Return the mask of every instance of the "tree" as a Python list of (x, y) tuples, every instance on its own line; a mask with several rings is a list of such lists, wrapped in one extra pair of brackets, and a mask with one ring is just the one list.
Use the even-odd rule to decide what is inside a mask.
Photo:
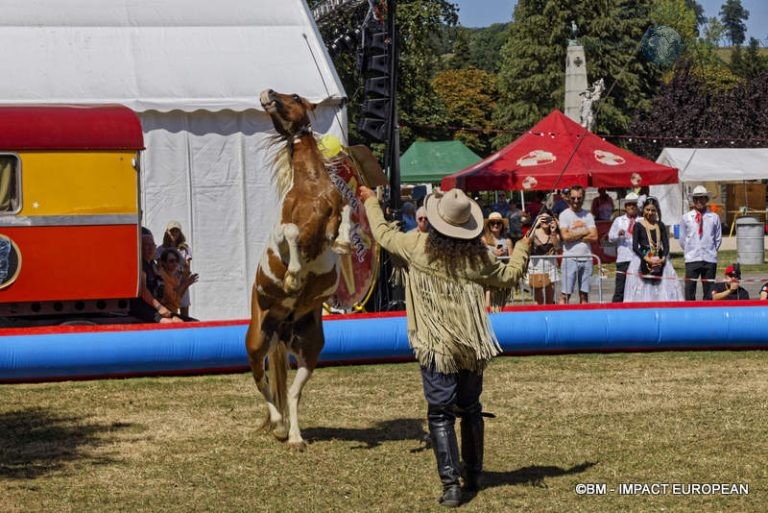
[(723, 4), (720, 10), (720, 16), (729, 38), (732, 44), (737, 46), (742, 45), (745, 39), (746, 29), (745, 21), (749, 18), (749, 12), (742, 5), (740, 0), (726, 0), (725, 4)]
[(733, 74), (748, 80), (754, 79), (768, 69), (768, 59), (760, 54), (760, 44), (758, 40), (754, 38), (750, 38), (749, 44), (745, 51), (741, 46), (734, 46), (731, 51), (730, 64), (730, 68)]
[(477, 29), (469, 29), (471, 61), (473, 66), (487, 71), (491, 73), (496, 73), (499, 71), (501, 60), (499, 56), (502, 47), (506, 41), (509, 24), (505, 24), (497, 23), (485, 28)]
[(440, 134), (442, 139), (458, 139), (474, 151), (484, 156), (491, 152), (492, 132), (493, 127), (492, 116), (498, 96), (496, 85), (496, 77), (487, 71), (474, 68), (447, 70), (438, 73), (431, 83), (444, 106), (446, 119), (446, 127), (466, 127), (470, 129), (466, 130), (447, 129), (445, 134)]
[(469, 37), (468, 32), (460, 27), (456, 34), (456, 38), (453, 47), (452, 56), (449, 62), (449, 67), (453, 69), (459, 69), (471, 67), (471, 57), (469, 43)]
[(725, 25), (716, 17), (708, 18), (704, 32), (704, 41), (714, 47), (719, 48), (721, 42), (726, 33)]
[[(398, 72), (397, 100), (401, 124), (401, 147), (407, 147), (415, 137), (421, 135), (428, 136), (432, 126), (438, 125), (444, 120), (440, 111), (434, 107), (441, 104), (429, 83), (440, 66), (440, 49), (444, 47), (442, 26), (455, 26), (457, 22), (456, 6), (446, 0), (397, 0), (397, 24), (401, 44), (400, 65)], [(347, 108), (349, 123), (349, 144), (368, 143), (367, 139), (358, 133), (354, 122), (359, 119), (363, 88), (362, 80), (356, 69), (356, 49), (352, 48), (332, 55), (333, 62), (349, 98)], [(321, 26), (321, 33), (326, 44), (345, 34), (351, 33), (362, 25), (369, 3), (364, 3), (356, 9), (338, 14), (333, 23)], [(315, 7), (322, 0), (308, 0), (309, 8)], [(372, 144), (373, 148), (380, 150), (382, 145)]]
[(642, 55), (640, 43), (646, 30), (651, 26), (650, 13), (653, 2), (649, 0), (520, 0), (516, 7), (507, 42), (502, 50), (502, 65), (499, 75), (500, 100), (496, 115), (497, 126), (510, 129), (511, 133), (501, 134), (495, 141), (495, 146), (500, 147), (531, 126), (554, 108), (562, 109), (564, 98), (564, 66), (566, 51), (566, 42), (570, 36), (570, 21), (575, 20), (579, 28), (580, 40), (585, 49), (590, 83), (603, 77), (610, 92), (600, 103), (596, 130), (617, 134), (625, 132), (635, 112), (648, 108), (650, 99), (657, 90), (662, 70)]
[[(707, 19), (704, 13), (704, 9), (702, 5), (698, 1), (694, 0), (684, 0), (688, 8), (692, 9), (696, 17), (697, 25), (698, 27), (707, 23)], [(697, 30), (697, 36), (699, 35)]]

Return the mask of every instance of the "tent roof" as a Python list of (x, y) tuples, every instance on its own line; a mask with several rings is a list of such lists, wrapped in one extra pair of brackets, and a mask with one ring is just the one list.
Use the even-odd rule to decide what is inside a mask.
[(453, 141), (425, 142), (414, 142), (400, 158), (401, 176), (401, 183), (435, 183), (440, 181), (443, 177), (480, 161), (481, 157), (465, 146), (461, 141)]
[(172, 111), (261, 109), (258, 94), (265, 89), (299, 94), (315, 102), (329, 98), (340, 100), (345, 94), (304, 0), (165, 0), (158, 2), (138, 0), (27, 0), (5, 3), (0, 24), (0, 62), (4, 63), (8, 80), (0, 81), (0, 104), (39, 103), (119, 103), (139, 112), (147, 110)]
[(549, 190), (559, 187), (569, 187), (577, 184), (596, 187), (625, 187), (678, 182), (677, 169), (652, 162), (613, 145), (588, 131), (555, 109), (527, 132), (504, 148), (478, 163), (443, 179), (440, 186), (446, 190), (455, 187), (473, 191), (482, 190)]
[(768, 149), (718, 148), (695, 149), (691, 148), (664, 148), (656, 161), (679, 169), (679, 178), (681, 182), (690, 181), (737, 181), (763, 179), (768, 179)]

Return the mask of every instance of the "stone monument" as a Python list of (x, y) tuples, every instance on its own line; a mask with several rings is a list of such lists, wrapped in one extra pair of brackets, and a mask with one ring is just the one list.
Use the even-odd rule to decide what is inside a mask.
[(588, 89), (586, 62), (584, 47), (578, 42), (578, 28), (575, 22), (571, 21), (571, 37), (568, 41), (566, 60), (565, 66), (566, 70), (565, 81), (565, 94), (564, 111), (565, 115), (577, 123), (581, 123), (582, 97), (579, 95)]

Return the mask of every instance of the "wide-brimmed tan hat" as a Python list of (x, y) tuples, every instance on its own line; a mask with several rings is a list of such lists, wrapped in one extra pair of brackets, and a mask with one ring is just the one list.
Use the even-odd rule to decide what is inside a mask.
[(427, 217), (432, 227), (440, 233), (449, 237), (466, 240), (478, 237), (483, 229), (483, 215), (480, 206), (459, 189), (453, 189), (443, 194), (432, 194), (426, 198), (425, 204), (427, 211)]
[(181, 232), (182, 227), (180, 222), (175, 220), (171, 220), (167, 225), (166, 228), (166, 232), (168, 232), (174, 228), (178, 228)]

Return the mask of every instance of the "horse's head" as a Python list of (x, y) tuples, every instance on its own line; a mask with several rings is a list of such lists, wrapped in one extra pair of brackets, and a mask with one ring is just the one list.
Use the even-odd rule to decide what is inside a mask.
[(262, 106), (271, 118), (274, 126), (277, 131), (286, 138), (294, 136), (305, 131), (310, 131), (310, 124), (308, 113), (314, 109), (315, 105), (296, 94), (282, 94), (269, 89), (261, 92), (260, 99)]

